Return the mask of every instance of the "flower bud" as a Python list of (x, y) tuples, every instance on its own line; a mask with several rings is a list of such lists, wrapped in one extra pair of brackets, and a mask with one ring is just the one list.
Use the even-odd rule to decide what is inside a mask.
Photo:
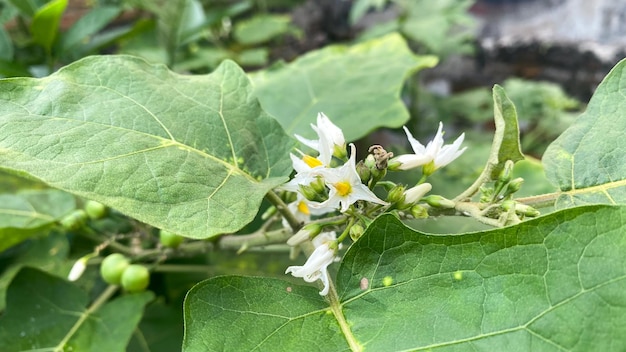
[(326, 187), (325, 183), (322, 177), (317, 177), (316, 176), (315, 181), (311, 182), (310, 187), (319, 195), (326, 195), (327, 190)]
[(364, 161), (359, 161), (359, 163), (357, 163), (356, 168), (358, 174), (362, 182), (362, 183), (367, 184), (371, 177), (371, 173), (369, 168), (362, 162)]
[(320, 197), (318, 193), (310, 186), (304, 185), (299, 185), (299, 190), (300, 192), (307, 200), (312, 201), (319, 201)]
[(92, 255), (91, 254), (86, 256), (82, 257), (75, 262), (68, 275), (68, 280), (71, 281), (75, 281), (79, 279), (81, 277), (85, 270), (87, 265), (88, 260), (90, 259)]
[(525, 179), (521, 178), (516, 178), (509, 182), (503, 194), (503, 197), (506, 197), (518, 191), (521, 187)]
[(432, 190), (432, 185), (429, 183), (423, 183), (409, 189), (404, 192), (405, 202), (408, 204), (412, 204), (418, 202), (424, 195)]
[(415, 204), (417, 205), (413, 205), (410, 209), (411, 214), (415, 219), (419, 219), (426, 218), (429, 216), (426, 208), (420, 205)]
[(391, 203), (399, 203), (404, 201), (405, 195), (404, 197), (405, 187), (401, 185), (397, 185), (390, 190), (387, 196), (386, 201), (390, 202)]
[(503, 210), (508, 211), (515, 208), (515, 206), (516, 202), (512, 200), (507, 200), (503, 202), (502, 201), (501, 207)]
[(299, 245), (308, 240), (310, 240), (316, 236), (321, 232), (322, 228), (319, 224), (308, 224), (301, 229), (287, 240), (287, 244), (290, 246), (295, 246)]
[(438, 195), (431, 195), (423, 198), (422, 197), (422, 201), (426, 202), (428, 204), (433, 207), (448, 209), (454, 208), (455, 206), (455, 202)]
[(365, 230), (364, 229), (361, 225), (357, 224), (356, 224), (352, 226), (349, 231), (350, 236), (353, 241), (357, 241), (363, 234)]
[(516, 203), (515, 208), (515, 210), (518, 214), (523, 215), (530, 217), (535, 217), (540, 215), (540, 212), (534, 208), (528, 205), (519, 203)]
[(364, 165), (371, 170), (376, 168), (376, 161), (373, 155), (369, 153), (364, 162)]

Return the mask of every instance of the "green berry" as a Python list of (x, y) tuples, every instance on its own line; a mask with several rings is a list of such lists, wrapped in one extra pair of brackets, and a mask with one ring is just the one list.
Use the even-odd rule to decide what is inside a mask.
[(122, 275), (121, 282), (122, 286), (126, 291), (131, 292), (139, 292), (145, 290), (149, 284), (150, 274), (147, 268), (144, 266), (136, 264), (132, 264), (127, 267), (124, 271)]
[(102, 278), (108, 283), (114, 285), (119, 285), (123, 274), (130, 264), (127, 258), (123, 255), (119, 253), (115, 253), (106, 257), (101, 264), (100, 270)]
[(101, 203), (92, 200), (88, 200), (85, 204), (84, 208), (86, 213), (90, 219), (95, 219), (93, 220), (101, 219), (105, 217), (107, 213), (107, 207)]
[(87, 215), (85, 211), (81, 209), (77, 209), (71, 213), (60, 220), (61, 226), (66, 230), (70, 231), (74, 231), (79, 229), (85, 225), (87, 219)]
[(161, 244), (166, 247), (172, 248), (176, 248), (183, 242), (184, 238), (181, 236), (165, 230), (161, 230), (159, 235)]

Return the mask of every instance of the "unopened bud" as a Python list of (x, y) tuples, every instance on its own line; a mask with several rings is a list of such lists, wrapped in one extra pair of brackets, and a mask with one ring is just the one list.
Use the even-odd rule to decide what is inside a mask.
[(517, 203), (515, 206), (515, 211), (519, 214), (524, 215), (530, 217), (535, 217), (540, 215), (540, 212), (534, 208), (528, 205), (524, 204)]
[(515, 206), (516, 202), (512, 200), (507, 200), (503, 202), (502, 201), (501, 208), (506, 211), (510, 211), (510, 210), (515, 208)]
[(79, 259), (75, 262), (68, 275), (68, 280), (71, 281), (75, 281), (77, 280), (81, 277), (85, 270), (87, 265), (88, 260), (90, 259), (92, 255), (90, 254)]
[(349, 232), (350, 236), (353, 241), (357, 241), (363, 234), (365, 230), (364, 229), (361, 225), (357, 224), (356, 224), (351, 227)]
[(521, 178), (516, 178), (509, 182), (503, 194), (504, 198), (505, 197), (514, 193), (518, 191), (521, 187), (525, 179)]
[(404, 201), (408, 204), (412, 204), (418, 202), (424, 195), (432, 190), (432, 185), (429, 183), (423, 183), (409, 189), (404, 192), (405, 199)]
[(413, 205), (410, 210), (412, 216), (416, 219), (426, 218), (429, 216), (427, 211), (425, 207), (415, 204), (417, 205)]
[(316, 177), (314, 181), (310, 183), (310, 187), (319, 195), (325, 195), (327, 191), (325, 183), (322, 177)]
[(455, 206), (455, 202), (438, 195), (431, 195), (423, 198), (422, 197), (422, 201), (426, 202), (428, 204), (433, 207), (448, 209), (454, 208)]
[(310, 224), (305, 226), (287, 240), (287, 244), (290, 246), (296, 246), (302, 243), (315, 237), (321, 232), (322, 228), (319, 224)]
[(403, 163), (397, 160), (399, 158), (393, 158), (395, 159), (391, 159), (388, 163), (388, 165), (387, 169), (393, 171), (395, 171), (402, 170), (401, 165), (402, 167)]
[(389, 191), (386, 201), (390, 202), (391, 203), (399, 203), (403, 201), (404, 201), (405, 195), (404, 197), (405, 187), (401, 185), (397, 185)]
[(362, 162), (364, 161), (359, 161), (359, 163), (357, 163), (356, 168), (358, 174), (362, 182), (362, 183), (367, 184), (371, 177), (371, 173), (369, 168)]
[(310, 186), (306, 185), (299, 185), (299, 190), (300, 192), (307, 200), (312, 201), (319, 201), (319, 196), (317, 192)]

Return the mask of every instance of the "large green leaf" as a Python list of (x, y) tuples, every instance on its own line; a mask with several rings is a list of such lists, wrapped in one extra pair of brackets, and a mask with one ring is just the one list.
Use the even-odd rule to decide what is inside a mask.
[(331, 46), (300, 57), (292, 63), (267, 69), (251, 75), (257, 95), (264, 109), (277, 118), (288, 133), (297, 133), (305, 136), (312, 137), (311, 123), (315, 121), (318, 112), (323, 112), (336, 124), (341, 127), (348, 140), (354, 140), (381, 126), (392, 127), (400, 127), (408, 120), (409, 114), (400, 98), (400, 91), (407, 76), (421, 69), (434, 66), (438, 60), (432, 56), (414, 56), (400, 35), (395, 33), (387, 36), (351, 46)]
[(408, 228), (392, 215), (384, 215), (373, 222), (365, 233), (347, 252), (337, 274), (336, 297), (331, 289), (330, 304), (318, 296), (318, 288), (295, 285), (276, 279), (233, 277), (212, 278), (199, 284), (190, 291), (185, 302), (186, 333), (183, 347), (185, 351), (206, 351), (226, 348), (232, 350), (268, 350), (329, 351), (352, 350), (385, 351), (429, 350), (446, 351), (500, 351), (512, 349), (518, 351), (614, 351), (626, 349), (626, 337), (623, 333), (626, 316), (626, 259), (623, 254), (626, 250), (626, 207), (594, 206), (568, 209), (510, 227), (483, 232), (454, 235), (426, 235)]
[(88, 57), (62, 69), (49, 77), (40, 79), (7, 79), (0, 82), (0, 167), (30, 174), (53, 186), (84, 197), (97, 200), (146, 223), (194, 238), (203, 238), (240, 229), (253, 219), (265, 194), (286, 180), (292, 168), (288, 155), (293, 143), (276, 122), (262, 110), (252, 94), (247, 77), (237, 65), (226, 61), (213, 74), (201, 76), (181, 76), (168, 71), (165, 66), (148, 64), (141, 59), (123, 56)]
[(626, 130), (626, 60), (622, 60), (615, 66), (598, 87), (588, 105), (586, 112), (579, 117), (576, 122), (549, 146), (544, 155), (543, 161), (548, 179), (560, 190), (556, 204), (557, 208), (562, 208), (594, 203), (621, 204), (626, 203), (626, 140), (623, 135)]
[(5, 313), (0, 319), (0, 345), (7, 351), (41, 350), (46, 351), (124, 351), (131, 335), (142, 315), (144, 307), (152, 298), (153, 294), (149, 292), (122, 296), (99, 307), (87, 307), (88, 298), (86, 293), (74, 285), (62, 279), (31, 268), (23, 268), (12, 281), (7, 293), (7, 307)]
[(41, 190), (39, 191), (27, 191), (16, 194), (0, 194), (0, 252), (24, 240), (45, 230), (66, 215), (75, 208), (75, 200), (73, 196), (65, 192), (54, 190)]

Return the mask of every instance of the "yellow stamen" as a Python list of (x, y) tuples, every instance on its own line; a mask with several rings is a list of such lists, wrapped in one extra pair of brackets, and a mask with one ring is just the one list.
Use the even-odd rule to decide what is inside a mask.
[(321, 161), (318, 159), (314, 157), (308, 155), (304, 155), (302, 159), (306, 164), (312, 168), (323, 165)]
[(333, 184), (336, 189), (338, 194), (343, 197), (344, 196), (349, 195), (352, 191), (352, 187), (350, 183), (345, 181), (344, 181)]
[(307, 205), (304, 201), (300, 201), (297, 206), (298, 211), (306, 215), (310, 215), (310, 211), (308, 206)]

